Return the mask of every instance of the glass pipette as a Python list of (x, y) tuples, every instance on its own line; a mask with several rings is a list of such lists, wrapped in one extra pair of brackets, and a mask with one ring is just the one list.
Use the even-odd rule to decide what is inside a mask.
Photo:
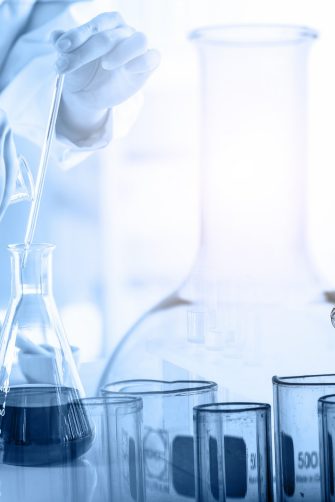
[(57, 76), (51, 104), (50, 112), (47, 124), (46, 134), (44, 140), (39, 164), (37, 174), (35, 186), (35, 191), (29, 214), (24, 243), (26, 249), (27, 251), (32, 242), (37, 221), (38, 214), (47, 168), (51, 146), (54, 134), (55, 127), (62, 91), (64, 79), (64, 74), (58, 74)]
[[(36, 179), (34, 194), (29, 214), (24, 241), (25, 250), (26, 250), (22, 264), (24, 268), (27, 256), (27, 252), (32, 242), (36, 225), (43, 189), (48, 163), (51, 146), (54, 134), (56, 121), (61, 97), (64, 80), (64, 75), (57, 74), (50, 110), (45, 137), (43, 143)], [(27, 351), (27, 345), (23, 337), (18, 333), (16, 344), (19, 347), (24, 351)], [(33, 353), (40, 354), (45, 351), (37, 345), (30, 344), (28, 351)]]

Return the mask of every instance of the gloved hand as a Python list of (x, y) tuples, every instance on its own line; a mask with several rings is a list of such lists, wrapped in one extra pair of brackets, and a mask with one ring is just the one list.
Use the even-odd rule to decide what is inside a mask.
[(160, 58), (159, 54), (156, 50), (148, 49), (145, 35), (127, 26), (118, 13), (114, 12), (99, 15), (86, 24), (66, 32), (54, 32), (52, 38), (59, 55), (56, 64), (58, 71), (66, 74), (63, 93), (63, 100), (67, 108), (64, 113), (69, 120), (74, 119), (80, 108), (90, 110), (89, 119), (98, 124), (106, 111), (125, 100), (137, 92), (159, 64)]
[(1, 219), (10, 201), (10, 199), (15, 190), (17, 177), (19, 168), (19, 161), (17, 155), (12, 132), (9, 126), (5, 112), (0, 109), (0, 219)]

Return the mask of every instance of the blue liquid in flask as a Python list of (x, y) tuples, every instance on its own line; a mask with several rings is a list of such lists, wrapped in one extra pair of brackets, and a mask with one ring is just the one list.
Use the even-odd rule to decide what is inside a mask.
[(2, 463), (20, 466), (35, 466), (60, 465), (70, 462), (83, 455), (91, 446), (94, 439), (94, 431), (91, 426), (85, 408), (78, 398), (78, 394), (75, 389), (63, 387), (33, 385), (33, 386), (12, 387), (7, 394), (2, 394), (0, 403), (4, 414), (0, 418), (0, 444), (2, 452)]

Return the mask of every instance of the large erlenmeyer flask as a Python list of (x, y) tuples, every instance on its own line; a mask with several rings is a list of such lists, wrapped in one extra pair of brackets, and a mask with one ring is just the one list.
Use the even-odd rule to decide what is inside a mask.
[(0, 463), (29, 466), (35, 466), (66, 462), (83, 454), (91, 446), (93, 435), (87, 415), (79, 400), (83, 395), (83, 390), (66, 336), (53, 298), (52, 287), (51, 253), (54, 246), (47, 244), (35, 244), (26, 249), (24, 245), (10, 245), (12, 272), (12, 296), (2, 329), (0, 344)]
[(198, 30), (190, 35), (198, 51), (201, 76), (201, 239), (197, 261), (189, 278), (182, 287), (140, 320), (116, 349), (102, 378), (102, 383), (123, 378), (188, 378), (190, 374), (220, 382), (230, 391), (230, 397), (265, 401), (271, 398), (271, 376), (275, 373), (293, 374), (331, 369), (334, 365), (330, 349), (332, 336), (329, 320), (329, 308), (322, 304), (321, 290), (309, 262), (305, 239), (307, 96), (307, 77), (309, 49), (317, 35), (313, 29), (291, 26), (256, 26), (211, 27)]

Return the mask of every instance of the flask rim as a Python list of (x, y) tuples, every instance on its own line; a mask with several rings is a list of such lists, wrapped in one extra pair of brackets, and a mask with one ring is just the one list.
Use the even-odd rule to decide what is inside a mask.
[(291, 45), (312, 41), (320, 37), (316, 29), (301, 25), (279, 24), (265, 24), (234, 24), (212, 25), (200, 27), (192, 31), (189, 35), (190, 40), (200, 45), (207, 44), (211, 45), (245, 47), (259, 47)]
[[(216, 391), (218, 387), (216, 383), (212, 381), (200, 380), (179, 380), (173, 381), (145, 379), (135, 379), (131, 380), (125, 380), (112, 382), (102, 387), (101, 392), (103, 396), (116, 392), (124, 395), (153, 396), (177, 395), (194, 394), (210, 391)], [(156, 386), (161, 385), (162, 389), (154, 390), (144, 390), (140, 388), (141, 385), (148, 385)], [(129, 386), (133, 386), (133, 389), (123, 390)], [(115, 389), (120, 386), (122, 386), (119, 391)], [(140, 390), (135, 390), (138, 384)], [(162, 388), (166, 386), (166, 389)], [(173, 388), (169, 388), (170, 385)]]
[(335, 374), (314, 374), (312, 375), (284, 376), (284, 377), (275, 376), (271, 379), (274, 386), (297, 387), (312, 387), (335, 386)]
[(270, 411), (271, 407), (269, 403), (251, 402), (218, 402), (216, 403), (210, 403), (206, 404), (198, 405), (194, 407), (194, 412), (198, 414), (201, 413), (206, 413), (225, 414), (249, 412)]

